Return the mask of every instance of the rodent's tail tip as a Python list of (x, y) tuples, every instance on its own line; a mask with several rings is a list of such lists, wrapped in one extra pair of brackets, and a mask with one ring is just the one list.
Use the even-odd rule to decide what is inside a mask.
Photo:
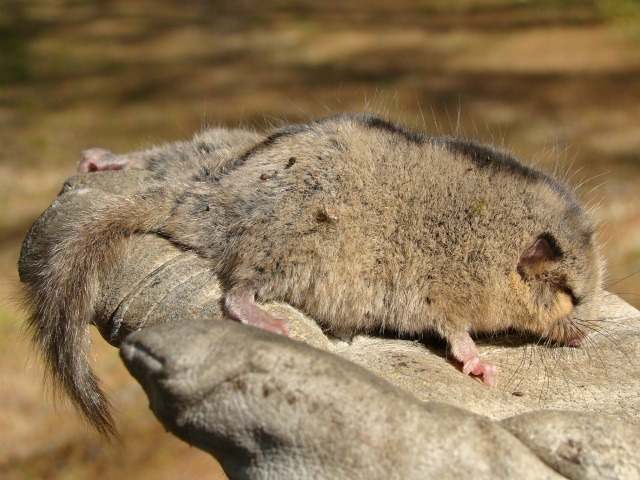
[[(50, 386), (55, 399), (62, 402), (66, 398), (89, 426), (94, 429), (107, 444), (120, 439), (113, 415), (111, 405), (101, 386), (96, 374), (91, 370), (85, 351), (88, 337), (87, 323), (80, 318), (70, 317), (60, 318), (53, 315), (41, 317), (36, 309), (28, 319), (27, 328), (31, 333), (33, 347), (41, 352), (44, 360), (45, 368), (44, 382)], [(70, 341), (61, 341), (61, 339), (73, 339)]]
[(77, 378), (71, 383), (64, 383), (68, 396), (72, 401), (78, 412), (85, 420), (108, 444), (114, 439), (119, 441), (119, 436), (115, 421), (112, 412), (112, 407), (102, 388), (98, 379), (94, 372), (87, 368), (85, 371), (86, 375), (82, 381), (82, 385), (76, 384)]
[(109, 444), (114, 442), (118, 443), (121, 442), (121, 437), (113, 418), (109, 412), (102, 412), (99, 419), (89, 419), (90, 424), (97, 432), (100, 436), (102, 440)]
[(58, 381), (54, 388), (61, 394), (65, 391), (66, 397), (71, 403), (80, 417), (86, 425), (96, 431), (104, 442), (111, 444), (113, 440), (120, 441), (120, 436), (112, 412), (112, 408), (110, 403), (103, 393), (101, 389), (94, 387), (89, 380), (86, 386), (82, 391), (76, 389), (70, 390), (68, 385), (61, 385)]

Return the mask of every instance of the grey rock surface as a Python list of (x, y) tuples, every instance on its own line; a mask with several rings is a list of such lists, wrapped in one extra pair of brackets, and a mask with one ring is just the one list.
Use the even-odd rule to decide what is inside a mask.
[(165, 324), (131, 334), (121, 345), (121, 356), (150, 398), (151, 408), (165, 426), (177, 435), (217, 457), (231, 478), (356, 478), (366, 479), (449, 478), (472, 479), (562, 479), (513, 436), (489, 419), (445, 404), (433, 402), (424, 403), (357, 366), (339, 357), (291, 340), (225, 320), (195, 320), (184, 324)]
[(608, 415), (578, 412), (556, 411), (538, 411), (503, 420), (502, 425), (526, 445), (547, 464), (570, 479), (600, 480), (611, 480), (623, 478), (640, 478), (640, 439), (637, 428)]
[[(459, 365), (447, 359), (445, 346), (433, 339), (399, 339), (358, 336), (350, 343), (327, 337), (313, 320), (287, 305), (274, 303), (265, 306), (287, 319), (291, 327), (291, 339), (282, 338), (225, 320), (220, 311), (221, 290), (205, 260), (152, 234), (129, 236), (109, 271), (103, 273), (94, 322), (106, 340), (121, 348), (122, 358), (148, 394), (155, 414), (174, 434), (215, 455), (232, 478), (639, 478), (640, 406), (640, 313), (612, 294), (602, 295), (602, 329), (580, 349), (540, 347), (514, 334), (479, 340), (480, 353), (500, 366), (500, 385), (493, 390), (462, 374)], [(78, 213), (87, 195), (127, 194), (144, 183), (145, 173), (107, 172), (70, 178), (58, 198), (30, 230), (21, 256), (38, 255), (39, 239), (56, 226), (58, 216)]]

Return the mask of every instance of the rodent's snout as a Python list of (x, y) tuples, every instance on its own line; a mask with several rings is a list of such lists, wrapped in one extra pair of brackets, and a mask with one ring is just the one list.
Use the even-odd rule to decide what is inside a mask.
[(575, 318), (572, 311), (572, 314), (563, 317), (553, 324), (546, 338), (551, 342), (558, 346), (566, 346), (574, 348), (578, 348), (582, 346), (584, 340), (588, 333), (588, 328)]
[(576, 348), (580, 347), (582, 344), (582, 339), (578, 338), (574, 338), (567, 341), (567, 346), (573, 347)]

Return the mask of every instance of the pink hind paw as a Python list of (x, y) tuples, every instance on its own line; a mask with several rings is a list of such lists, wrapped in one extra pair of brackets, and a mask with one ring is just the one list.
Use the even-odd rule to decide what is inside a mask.
[(86, 173), (113, 170), (138, 170), (146, 168), (145, 159), (135, 154), (129, 155), (130, 154), (122, 155), (114, 154), (108, 150), (100, 148), (93, 148), (83, 151), (83, 156), (78, 165), (78, 173)]
[(124, 162), (118, 161), (116, 156), (108, 150), (100, 148), (93, 148), (83, 151), (83, 158), (78, 165), (78, 171), (81, 173), (85, 173), (109, 170), (119, 170), (124, 169), (125, 165)]

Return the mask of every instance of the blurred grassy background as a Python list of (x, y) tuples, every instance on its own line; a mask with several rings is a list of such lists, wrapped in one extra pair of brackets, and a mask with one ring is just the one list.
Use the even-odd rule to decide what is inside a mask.
[(20, 335), (22, 315), (14, 299), (18, 284), (15, 266), (22, 237), (37, 215), (48, 206), (65, 178), (73, 173), (82, 150), (96, 145), (120, 152), (145, 147), (156, 142), (186, 138), (209, 124), (261, 128), (284, 121), (294, 122), (344, 111), (372, 111), (429, 134), (453, 133), (506, 146), (522, 158), (567, 175), (589, 203), (601, 205), (597, 213), (610, 269), (611, 289), (639, 307), (640, 275), (613, 283), (640, 270), (640, 1), (634, 0), (472, 0), (318, 1), (253, 0), (129, 2), (125, 0), (23, 1), (0, 0), (0, 407), (0, 479), (152, 478), (161, 479), (210, 478), (217, 465), (212, 459), (165, 434), (146, 408), (146, 400), (120, 364), (116, 351), (96, 339), (97, 367), (113, 394), (125, 442), (106, 447), (63, 407), (57, 413), (48, 397), (40, 393), (41, 370), (38, 360), (29, 358), (26, 340)]

